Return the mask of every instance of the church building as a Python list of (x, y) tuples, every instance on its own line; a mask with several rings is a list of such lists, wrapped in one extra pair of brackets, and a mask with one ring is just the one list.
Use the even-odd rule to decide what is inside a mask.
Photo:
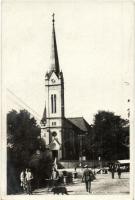
[(52, 28), (52, 33), (51, 56), (51, 62), (47, 73), (46, 71), (45, 80), (45, 92), (47, 97), (45, 100), (46, 103), (41, 122), (41, 137), (45, 140), (46, 144), (50, 149), (52, 151), (52, 155), (60, 160), (78, 160), (80, 157), (85, 156), (85, 144), (90, 130), (90, 126), (83, 117), (70, 118), (66, 118), (65, 116), (64, 93), (64, 78), (62, 70), (60, 68), (58, 54), (57, 44), (56, 39), (54, 14), (53, 13)]

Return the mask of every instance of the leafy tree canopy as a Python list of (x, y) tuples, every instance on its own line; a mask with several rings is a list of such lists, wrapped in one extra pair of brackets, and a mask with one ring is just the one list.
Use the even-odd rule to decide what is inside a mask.
[(28, 162), (30, 156), (34, 153), (37, 148), (39, 148), (39, 145), (37, 137), (40, 135), (40, 129), (34, 117), (30, 117), (30, 113), (28, 111), (24, 110), (22, 110), (18, 113), (17, 111), (13, 110), (7, 114), (7, 140), (8, 146), (10, 149), (10, 153), (12, 153), (12, 163), (15, 162), (14, 164), (21, 166), (26, 166)]
[(21, 110), (20, 112), (13, 110), (7, 114), (7, 193), (10, 194), (14, 194), (20, 191), (20, 174), (21, 170), (29, 166), (29, 162), (31, 158), (31, 157), (36, 150), (40, 148), (40, 143), (38, 138), (40, 135), (40, 129), (35, 119), (29, 115), (31, 114), (25, 110)]
[[(129, 157), (129, 149), (127, 148), (128, 144), (129, 132), (129, 121), (121, 118), (120, 116), (116, 115), (112, 112), (104, 111), (100, 111), (95, 115), (94, 119), (93, 130), (93, 136), (92, 147), (94, 152), (96, 152), (96, 157), (100, 156), (104, 159), (110, 160), (121, 159), (125, 159)], [(124, 144), (126, 143), (127, 145)]]

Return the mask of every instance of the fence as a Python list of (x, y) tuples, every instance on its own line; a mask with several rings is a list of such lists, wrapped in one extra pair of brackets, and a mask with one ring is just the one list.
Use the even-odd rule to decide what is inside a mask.
[[(93, 160), (89, 161), (82, 161), (82, 166), (86, 165), (86, 163), (89, 167), (93, 168), (100, 167), (103, 166), (101, 167), (107, 166), (107, 163), (109, 162), (105, 161)], [(80, 163), (80, 161), (76, 160), (63, 160), (59, 162), (61, 163), (60, 164), (65, 168), (74, 168), (79, 167)]]

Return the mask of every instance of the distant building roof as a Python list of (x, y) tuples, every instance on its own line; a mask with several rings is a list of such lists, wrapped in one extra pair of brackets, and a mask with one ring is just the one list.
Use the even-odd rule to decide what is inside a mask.
[(76, 117), (74, 118), (67, 118), (70, 122), (76, 126), (81, 130), (84, 132), (87, 132), (88, 134), (90, 127), (90, 126), (83, 117)]
[(123, 164), (129, 164), (130, 162), (130, 160), (118, 160), (118, 163)]

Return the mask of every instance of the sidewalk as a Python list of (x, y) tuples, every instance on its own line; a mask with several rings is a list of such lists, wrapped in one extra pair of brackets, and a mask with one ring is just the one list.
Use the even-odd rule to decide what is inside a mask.
[[(85, 183), (82, 183), (80, 179), (76, 179), (76, 182), (71, 185), (66, 185), (67, 190), (69, 195), (85, 195), (102, 194), (128, 194), (129, 192), (129, 173), (122, 173), (122, 176), (119, 180), (117, 174), (116, 174), (114, 179), (111, 178), (111, 174), (97, 174), (96, 177), (96, 181), (95, 179), (92, 183), (91, 192), (93, 192), (89, 194), (89, 193), (85, 191)], [(53, 193), (47, 190), (49, 189), (45, 188), (40, 188), (42, 189), (38, 189), (34, 191), (33, 192), (33, 196), (34, 194), (41, 195), (50, 194), (52, 195)]]

